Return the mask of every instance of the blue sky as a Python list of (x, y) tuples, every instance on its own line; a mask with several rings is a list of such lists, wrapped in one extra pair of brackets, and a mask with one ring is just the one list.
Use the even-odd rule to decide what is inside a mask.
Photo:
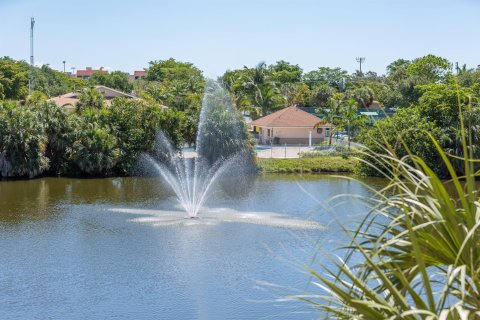
[(117, 1), (109, 0), (0, 0), (0, 56), (9, 56), (16, 59), (29, 59), (29, 31), (30, 17), (35, 15), (35, 63), (49, 63), (53, 68), (62, 69), (62, 60), (67, 60), (67, 69), (102, 66), (116, 70), (131, 71), (145, 68), (151, 60), (174, 58), (195, 63), (208, 76), (213, 77), (222, 74), (225, 70), (254, 65), (261, 61), (272, 63), (281, 59), (297, 64), (308, 71), (320, 66), (341, 67), (353, 73), (357, 66), (355, 56), (366, 56), (365, 69), (384, 74), (386, 65), (397, 58), (413, 58), (432, 53), (473, 67), (480, 64), (480, 22), (480, 0), (474, 0), (291, 0), (173, 0), (169, 1), (139, 0)]

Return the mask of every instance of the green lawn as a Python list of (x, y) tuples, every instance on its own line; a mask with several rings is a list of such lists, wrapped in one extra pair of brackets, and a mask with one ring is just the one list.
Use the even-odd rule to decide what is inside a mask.
[(309, 173), (332, 172), (353, 172), (357, 161), (354, 157), (329, 156), (321, 156), (323, 157), (311, 158), (279, 159), (259, 158), (256, 161), (261, 172), (268, 173)]

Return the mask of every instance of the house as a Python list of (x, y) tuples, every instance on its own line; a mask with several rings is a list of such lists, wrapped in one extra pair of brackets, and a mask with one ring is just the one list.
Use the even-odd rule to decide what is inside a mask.
[(323, 122), (321, 118), (300, 109), (296, 106), (291, 106), (251, 122), (250, 125), (255, 135), (258, 135), (258, 143), (263, 144), (313, 144), (320, 143), (328, 138), (334, 125)]
[(77, 70), (76, 75), (77, 78), (88, 79), (95, 73), (100, 72), (102, 72), (109, 73), (101, 67), (100, 69), (96, 70), (91, 67), (86, 67), (86, 69), (84, 70)]
[[(59, 96), (55, 97), (49, 100), (56, 102), (54, 103), (59, 107), (63, 107), (67, 109), (75, 109), (76, 104), (79, 100), (80, 92), (72, 92)], [(102, 94), (105, 98), (105, 104), (110, 106), (112, 98), (121, 97), (131, 99), (137, 98), (134, 96), (102, 85), (98, 85), (93, 87)]]

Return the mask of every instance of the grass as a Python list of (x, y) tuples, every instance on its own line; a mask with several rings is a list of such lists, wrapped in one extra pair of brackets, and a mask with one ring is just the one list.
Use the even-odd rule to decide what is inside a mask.
[(257, 159), (257, 163), (261, 172), (266, 173), (341, 173), (339, 172), (349, 173), (354, 172), (354, 169), (358, 160), (352, 157), (330, 156), (321, 156), (323, 157), (311, 158), (278, 159), (262, 158)]

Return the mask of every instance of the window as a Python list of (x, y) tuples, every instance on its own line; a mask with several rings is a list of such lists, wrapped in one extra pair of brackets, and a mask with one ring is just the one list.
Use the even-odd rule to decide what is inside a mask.
[(323, 130), (322, 128), (317, 128), (317, 132), (318, 134), (322, 134)]
[(325, 137), (330, 137), (330, 132), (331, 128), (325, 128)]

